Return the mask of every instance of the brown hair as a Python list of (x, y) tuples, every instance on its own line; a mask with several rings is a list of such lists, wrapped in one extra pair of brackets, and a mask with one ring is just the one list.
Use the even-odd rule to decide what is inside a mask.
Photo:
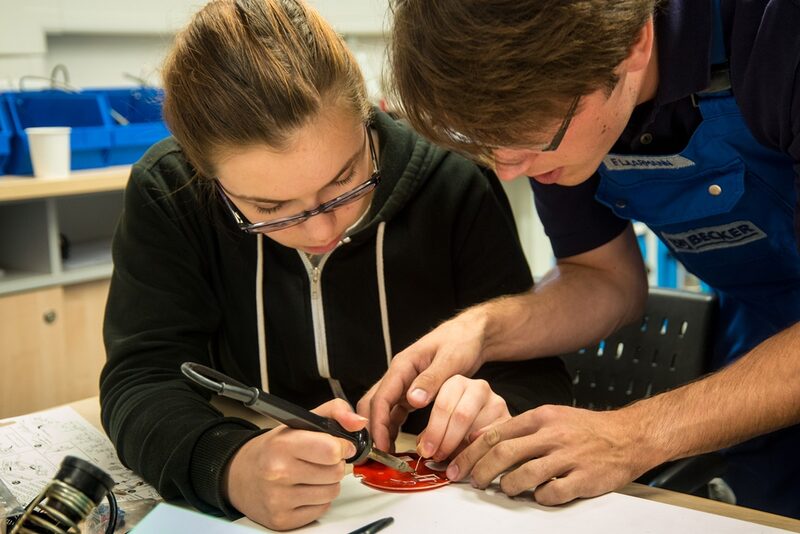
[(367, 121), (370, 111), (363, 77), (355, 60), (343, 41), (320, 15), (301, 0), (214, 0), (202, 8), (179, 34), (163, 68), (165, 95), (163, 110), (165, 120), (189, 160), (200, 174), (209, 177), (214, 175), (213, 158), (237, 147), (263, 144), (281, 150), (292, 133), (316, 116), (324, 105), (339, 102), (349, 105), (357, 117)]
[(616, 85), (615, 68), (626, 58), (641, 29), (653, 14), (658, 0), (393, 0), (394, 25), (390, 50), (390, 91), (394, 104), (416, 130), (435, 142), (480, 159), (490, 156), (489, 147), (543, 141), (529, 136), (562, 120), (573, 98)]

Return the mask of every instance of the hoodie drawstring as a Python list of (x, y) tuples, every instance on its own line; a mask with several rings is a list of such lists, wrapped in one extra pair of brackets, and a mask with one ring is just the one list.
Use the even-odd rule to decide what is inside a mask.
[(257, 241), (256, 291), (257, 321), (259, 365), (262, 391), (269, 392), (265, 323), (263, 284), (263, 235), (258, 233)]
[(393, 354), (390, 333), (386, 292), (384, 266), (384, 238), (386, 221), (380, 223), (377, 230), (376, 245), (376, 264), (382, 329), (386, 354), (387, 368), (390, 366)]
[[(265, 321), (263, 285), (263, 234), (257, 234), (257, 259), (255, 288), (256, 292), (257, 323), (259, 363), (261, 383), (261, 390), (269, 392)], [(376, 265), (382, 329), (387, 367), (391, 364), (393, 354), (391, 340), (388, 312), (384, 266), (384, 239), (386, 222), (381, 222), (378, 227), (376, 241)]]

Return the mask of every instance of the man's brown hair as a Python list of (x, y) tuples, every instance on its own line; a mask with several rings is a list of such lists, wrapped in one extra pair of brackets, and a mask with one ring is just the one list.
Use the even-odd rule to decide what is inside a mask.
[(262, 144), (278, 149), (283, 148), (291, 135), (319, 113), (323, 106), (339, 103), (350, 106), (356, 117), (366, 120), (370, 112), (364, 80), (357, 63), (341, 38), (317, 12), (300, 0), (216, 0), (207, 4), (178, 35), (164, 65), (163, 76), (165, 92), (164, 118), (189, 160), (201, 175), (211, 178), (214, 174), (213, 159), (237, 148)]
[(570, 104), (575, 98), (616, 84), (615, 68), (627, 57), (642, 28), (654, 12), (658, 0), (392, 0), (394, 24), (390, 49), (390, 90), (396, 107), (420, 133), (437, 143), (481, 159), (490, 157), (490, 147), (550, 141), (546, 139), (532, 139), (531, 134), (542, 133), (563, 119)]

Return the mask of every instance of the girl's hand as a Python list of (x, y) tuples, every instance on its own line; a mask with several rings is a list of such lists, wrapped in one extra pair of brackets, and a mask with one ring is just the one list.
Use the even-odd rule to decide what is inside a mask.
[(505, 400), (495, 393), (485, 380), (469, 379), (459, 374), (448, 379), (441, 388), (436, 398), (427, 427), (419, 436), (417, 450), (420, 456), (441, 461), (453, 456), (468, 444), (470, 434), (495, 423), (504, 421), (511, 418)]
[[(293, 529), (312, 522), (324, 513), (339, 493), (341, 480), (345, 474), (345, 460), (355, 455), (355, 447), (350, 442), (324, 433), (291, 429), (282, 425), (249, 441), (239, 449), (228, 464), (224, 477), (224, 490), (230, 504), (253, 521), (275, 530)], [(356, 431), (365, 427), (367, 420), (354, 413), (345, 401), (338, 399), (327, 402), (314, 410), (317, 414), (335, 419), (348, 431)]]

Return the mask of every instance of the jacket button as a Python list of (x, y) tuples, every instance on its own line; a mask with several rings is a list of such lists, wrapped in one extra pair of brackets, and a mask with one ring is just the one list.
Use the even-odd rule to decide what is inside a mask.
[(627, 204), (625, 200), (620, 199), (615, 202), (615, 206), (618, 208), (622, 209), (626, 208)]
[(722, 193), (722, 189), (719, 185), (715, 184), (713, 184), (709, 186), (708, 191), (710, 195), (714, 196), (718, 196)]
[(653, 136), (651, 133), (647, 132), (640, 136), (640, 140), (641, 144), (645, 145), (649, 145), (653, 140)]

